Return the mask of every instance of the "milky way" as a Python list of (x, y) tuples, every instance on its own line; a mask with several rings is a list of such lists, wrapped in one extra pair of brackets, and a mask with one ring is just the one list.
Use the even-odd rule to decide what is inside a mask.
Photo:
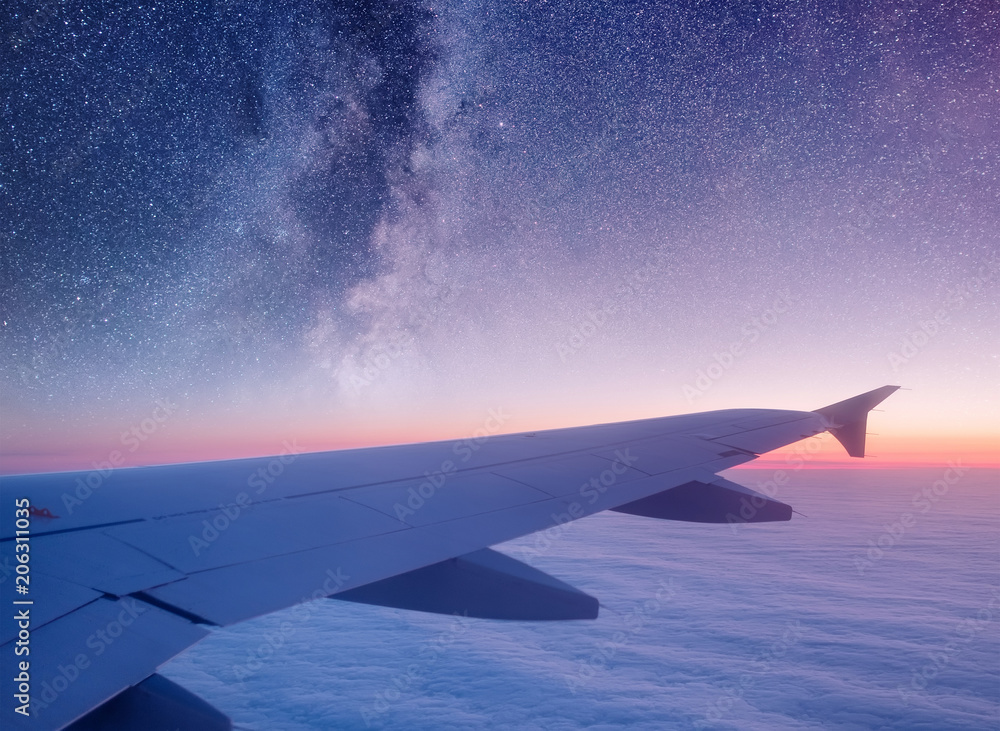
[[(3, 25), (4, 96), (0, 180), (3, 433), (5, 454), (58, 453), (82, 426), (95, 436), (87, 454), (98, 456), (160, 397), (182, 403), (188, 431), (244, 428), (266, 450), (294, 431), (326, 447), (367, 423), (375, 440), (420, 438), (429, 421), (452, 433), (480, 424), (487, 407), (505, 404), (523, 428), (737, 405), (815, 407), (889, 381), (916, 386), (925, 394), (902, 413), (929, 426), (995, 428), (997, 355), (999, 129), (998, 10), (987, 3), (797, 4), (605, 3), (234, 3), (17, 3)], [(408, 434), (379, 430), (388, 419), (410, 427)]]

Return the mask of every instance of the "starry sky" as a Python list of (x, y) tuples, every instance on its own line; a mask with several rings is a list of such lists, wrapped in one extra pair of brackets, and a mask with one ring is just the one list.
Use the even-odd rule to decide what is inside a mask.
[[(1000, 464), (1000, 239), (1000, 9), (990, 2), (383, 2), (16, 2), (0, 23), (0, 472), (86, 469), (124, 446), (127, 465), (255, 455), (467, 436), (501, 410), (507, 432), (745, 406), (812, 409), (891, 382), (904, 386), (871, 421), (875, 464), (954, 459)], [(816, 461), (848, 463), (828, 438)]]

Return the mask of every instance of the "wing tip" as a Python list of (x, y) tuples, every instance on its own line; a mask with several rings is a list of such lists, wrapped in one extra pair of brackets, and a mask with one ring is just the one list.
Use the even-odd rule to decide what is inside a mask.
[(823, 417), (827, 425), (827, 429), (842, 445), (850, 457), (865, 458), (867, 419), (869, 412), (900, 388), (900, 386), (887, 385), (813, 411)]

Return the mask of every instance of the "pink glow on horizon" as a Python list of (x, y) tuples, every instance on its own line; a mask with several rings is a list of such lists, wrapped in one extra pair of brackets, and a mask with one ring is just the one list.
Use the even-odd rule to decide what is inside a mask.
[[(436, 422), (423, 417), (389, 422), (376, 418), (364, 419), (348, 428), (303, 422), (297, 424), (230, 419), (214, 423), (170, 423), (141, 442), (126, 439), (117, 429), (97, 428), (76, 432), (71, 440), (50, 439), (51, 451), (38, 448), (38, 442), (27, 437), (7, 440), (0, 456), (0, 474), (14, 474), (99, 469), (270, 456), (290, 451), (305, 453), (397, 444), (464, 439), (476, 434), (520, 432), (527, 426), (517, 419), (490, 433), (480, 415), (461, 418), (441, 416)], [(825, 435), (765, 454), (742, 469), (871, 469), (933, 466), (955, 462), (974, 467), (1000, 467), (1000, 439), (991, 435), (919, 435), (869, 436), (867, 458), (850, 458), (831, 435)], [(538, 425), (539, 430), (573, 425), (551, 416)]]

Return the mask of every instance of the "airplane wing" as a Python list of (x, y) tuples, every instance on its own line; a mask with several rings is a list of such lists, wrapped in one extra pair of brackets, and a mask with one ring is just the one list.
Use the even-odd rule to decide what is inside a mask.
[(156, 669), (215, 629), (321, 597), (442, 613), (464, 612), (473, 617), (550, 620), (596, 618), (598, 600), (489, 546), (609, 509), (654, 518), (720, 523), (790, 520), (791, 507), (718, 476), (716, 472), (751, 461), (762, 453), (829, 430), (853, 456), (863, 456), (867, 412), (898, 388), (887, 386), (815, 411), (739, 409), (511, 435), (477, 436), (457, 441), (302, 454), (291, 449), (277, 457), (81, 472), (0, 477), (0, 579), (5, 605), (0, 623), (2, 726), (9, 729), (232, 728), (228, 718), (191, 693), (156, 674)]

